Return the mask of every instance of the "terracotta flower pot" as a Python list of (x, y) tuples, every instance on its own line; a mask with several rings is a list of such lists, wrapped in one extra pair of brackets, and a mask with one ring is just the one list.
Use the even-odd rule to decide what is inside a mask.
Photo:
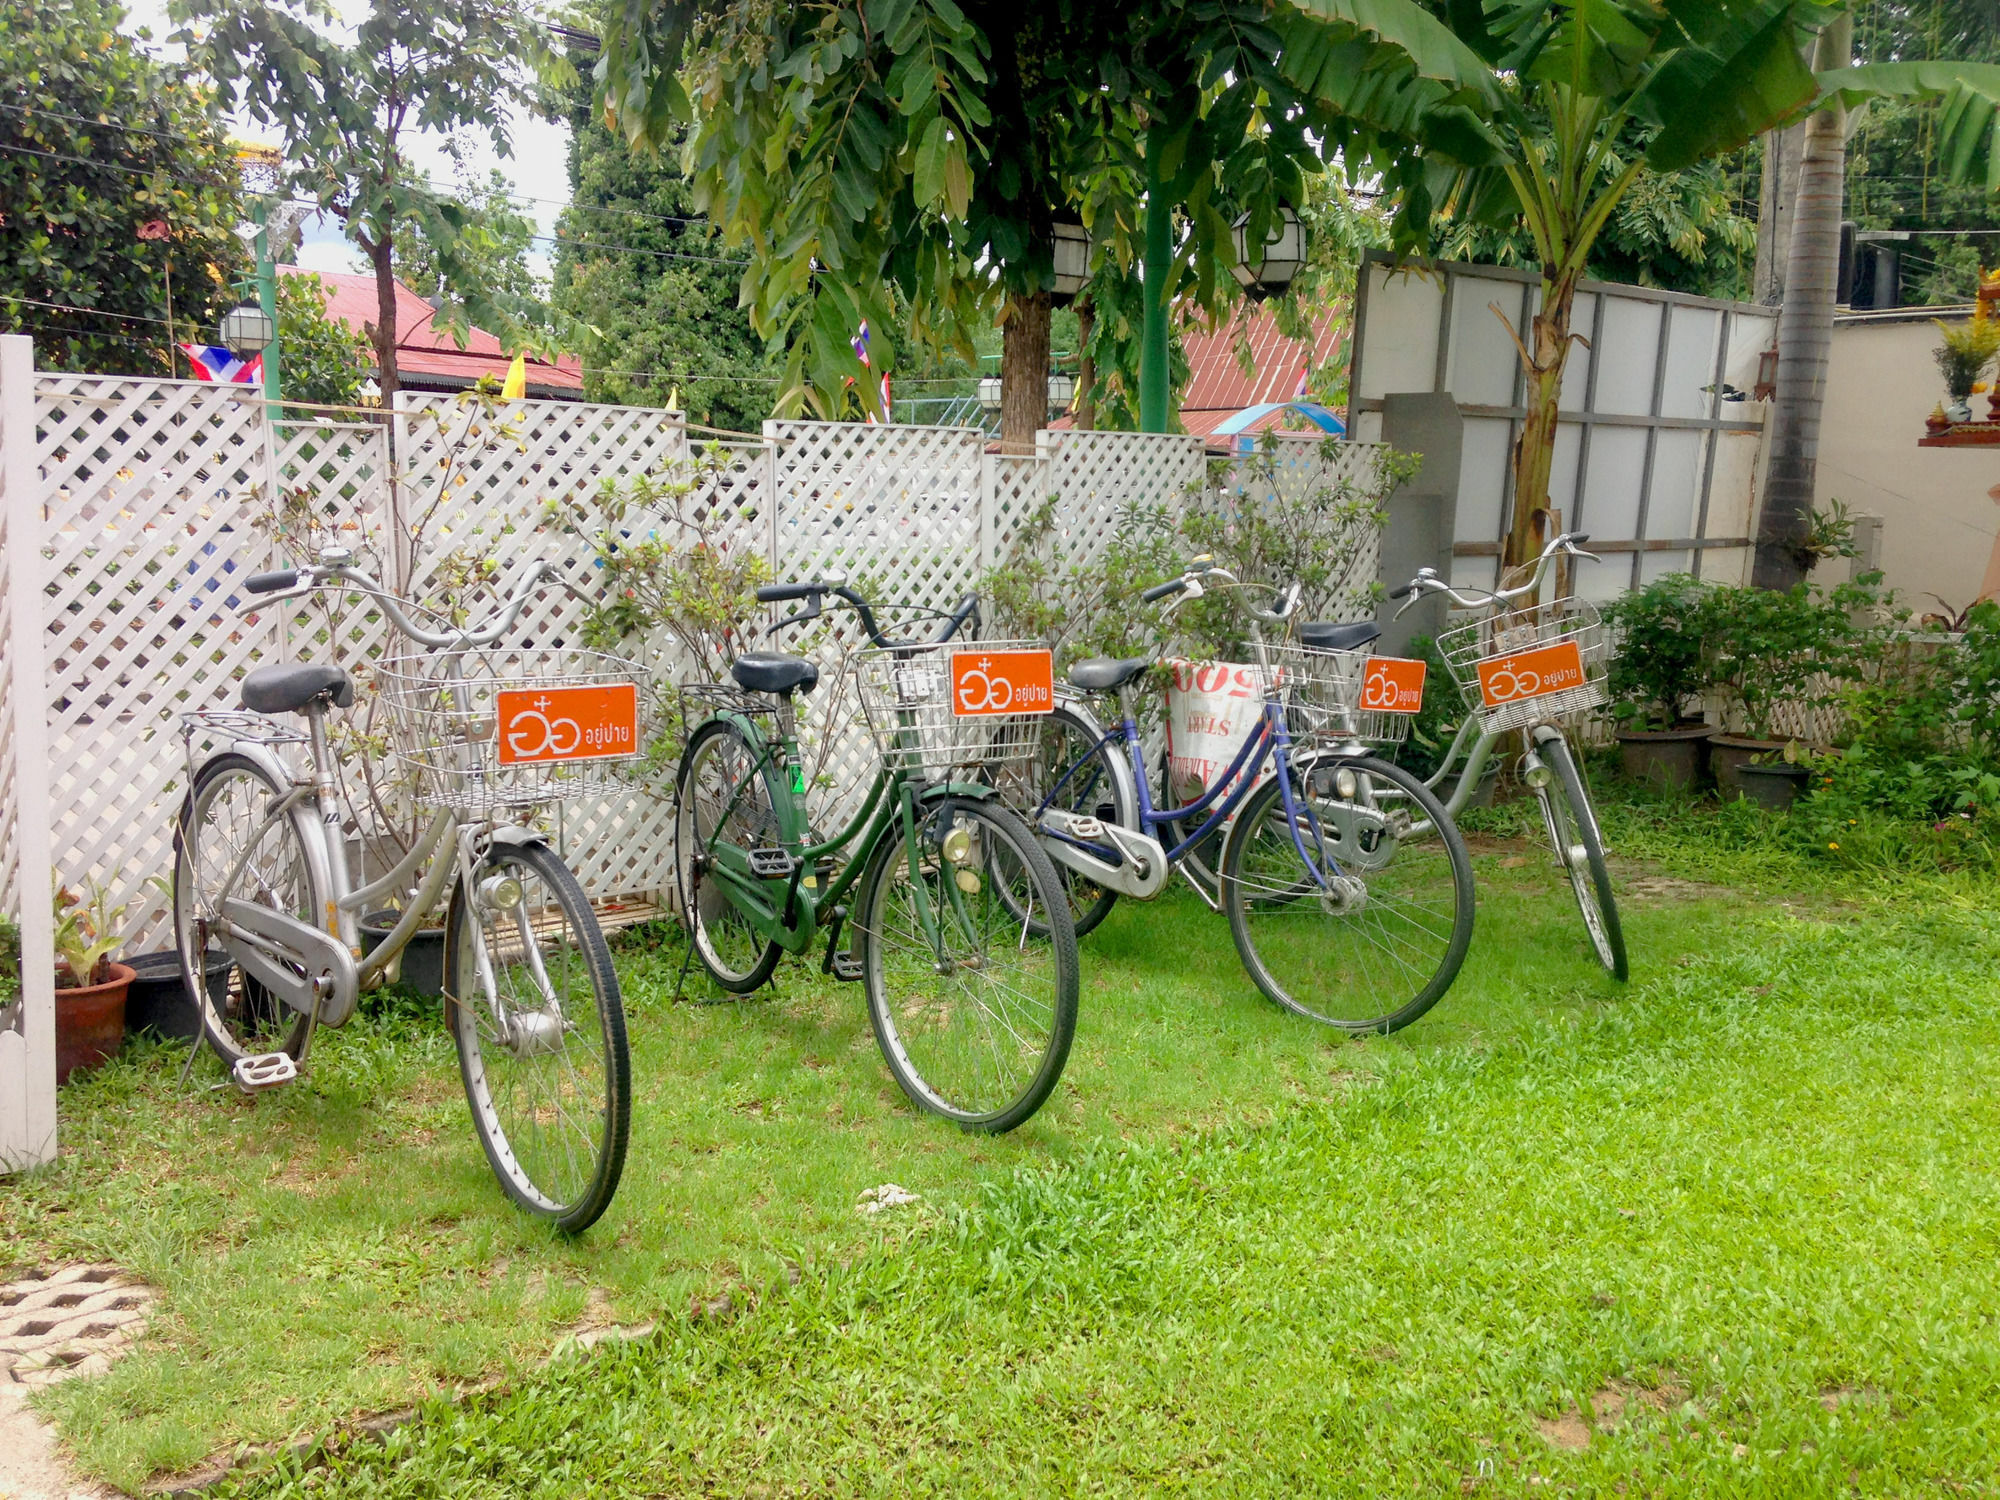
[(1713, 726), (1697, 724), (1663, 730), (1617, 731), (1616, 738), (1620, 746), (1624, 773), (1628, 779), (1664, 789), (1688, 789), (1696, 785), (1700, 775), (1705, 744), (1717, 732)]
[(111, 977), (98, 985), (55, 990), (57, 1073), (59, 1086), (74, 1072), (92, 1070), (118, 1051), (124, 1039), (124, 1012), (128, 989), (136, 974), (129, 966), (115, 963), (108, 964)]

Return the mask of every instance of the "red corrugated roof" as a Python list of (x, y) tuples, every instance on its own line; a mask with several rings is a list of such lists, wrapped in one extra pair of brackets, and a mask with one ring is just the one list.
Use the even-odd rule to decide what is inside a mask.
[[(1279, 332), (1273, 312), (1263, 307), (1247, 307), (1211, 332), (1195, 328), (1183, 333), (1183, 344), (1190, 366), (1190, 379), (1178, 413), (1183, 428), (1219, 451), (1233, 451), (1235, 437), (1213, 438), (1214, 429), (1243, 408), (1264, 403), (1290, 401), (1297, 392), (1302, 371), (1317, 368), (1336, 356), (1348, 331), (1347, 307), (1340, 303), (1315, 319), (1311, 343), (1290, 339)], [(1319, 430), (1299, 415), (1280, 410), (1258, 420), (1246, 430), (1253, 433), (1269, 430), (1314, 433)], [(1247, 337), (1252, 353), (1253, 373), (1245, 376), (1235, 354), (1239, 342)], [(1069, 428), (1073, 420), (1066, 416), (1049, 423), (1052, 428)]]
[[(438, 384), (454, 389), (470, 385), (486, 374), (503, 383), (512, 361), (496, 337), (480, 328), (469, 328), (463, 346), (445, 330), (433, 328), (434, 311), (421, 296), (397, 281), (398, 367), (408, 385)], [(326, 289), (328, 315), (358, 330), (375, 321), (378, 308), (377, 286), (373, 275), (319, 272), (318, 277)], [(526, 363), (530, 394), (557, 397), (581, 394), (582, 382), (580, 359), (564, 355), (552, 364), (530, 354)], [(280, 267), (280, 274), (304, 274), (298, 267)]]

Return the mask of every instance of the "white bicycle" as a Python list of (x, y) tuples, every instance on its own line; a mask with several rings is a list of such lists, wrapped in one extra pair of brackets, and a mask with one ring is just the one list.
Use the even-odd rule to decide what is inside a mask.
[[(375, 881), (354, 886), (327, 713), (353, 704), (355, 684), (340, 666), (302, 663), (257, 667), (241, 680), (241, 710), (184, 715), (191, 776), (175, 834), (174, 919), (183, 977), (208, 1041), (246, 1093), (295, 1080), (317, 1027), (348, 1022), (362, 992), (394, 976), (401, 953), (446, 894), (445, 1008), (476, 1130), (500, 1184), (520, 1206), (572, 1233), (591, 1225), (609, 1205), (622, 1173), (630, 1122), (630, 1066), (620, 988), (600, 927), (578, 880), (529, 817), (532, 809), (600, 785), (604, 765), (637, 749), (635, 672), (629, 663), (587, 652), (494, 650), (553, 568), (534, 562), (490, 620), (479, 627), (423, 627), (343, 550), (329, 549), (314, 566), (253, 575), (242, 586), (269, 603), (324, 588), (367, 595), (402, 634), (430, 653), (389, 659), (376, 668), (411, 793), (434, 810), (404, 858)], [(407, 897), (389, 935), (366, 956), (359, 945), (360, 915)], [(225, 957), (230, 975), (224, 998), (212, 999), (204, 975), (216, 954)], [(299, 714), (302, 727), (269, 716)]]

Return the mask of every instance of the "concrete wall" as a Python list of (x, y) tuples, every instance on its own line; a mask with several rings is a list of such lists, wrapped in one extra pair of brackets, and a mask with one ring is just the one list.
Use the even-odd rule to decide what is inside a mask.
[[(1931, 353), (1940, 340), (1930, 313), (1905, 309), (1894, 313), (1844, 316), (1836, 320), (1817, 471), (1817, 503), (1823, 508), (1836, 497), (1857, 513), (1881, 516), (1881, 561), (1888, 583), (1918, 608), (1933, 607), (1925, 597), (1934, 593), (1957, 608), (1985, 593), (2000, 595), (2000, 571), (1993, 570), (1995, 537), (2000, 531), (2000, 505), (1988, 492), (2000, 484), (2000, 446), (1946, 449), (1917, 447), (1926, 418), (1945, 393)], [(1985, 417), (1986, 397), (1974, 397), (1975, 416)]]

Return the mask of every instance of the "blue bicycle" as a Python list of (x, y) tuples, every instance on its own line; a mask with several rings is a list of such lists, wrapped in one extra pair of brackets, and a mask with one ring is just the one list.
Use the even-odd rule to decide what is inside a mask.
[[(1044, 721), (1040, 754), (1014, 772), (1006, 794), (1021, 808), (1065, 880), (1078, 935), (1096, 927), (1119, 897), (1156, 898), (1178, 867), (1208, 903), (1225, 911), (1245, 970), (1265, 996), (1304, 1017), (1351, 1032), (1391, 1032), (1419, 1018), (1451, 986), (1469, 945), (1473, 926), (1473, 875), (1463, 839), (1435, 796), (1417, 777), (1369, 753), (1372, 716), (1359, 705), (1373, 623), (1306, 625), (1303, 645), (1265, 643), (1262, 626), (1287, 627), (1299, 600), (1296, 586), (1262, 609), (1232, 574), (1202, 559), (1181, 576), (1145, 591), (1147, 602), (1232, 588), (1245, 613), (1263, 699), (1259, 720), (1227, 768), (1180, 806), (1163, 767), (1157, 805), (1145, 766), (1134, 694), (1160, 655), (1077, 661), (1066, 676), (1079, 695), (1116, 694), (1118, 719), (1105, 729), (1082, 697), (1067, 698)], [(1212, 885), (1193, 869), (1220, 844)]]

